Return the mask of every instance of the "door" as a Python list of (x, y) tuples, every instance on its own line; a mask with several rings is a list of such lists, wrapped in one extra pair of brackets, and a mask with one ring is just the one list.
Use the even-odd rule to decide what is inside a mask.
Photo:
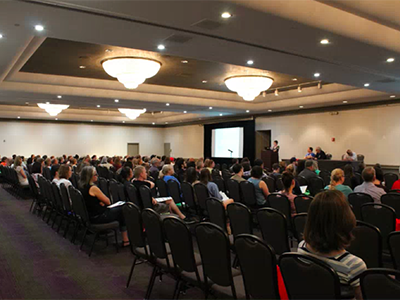
[(135, 156), (139, 154), (140, 153), (139, 150), (139, 143), (128, 143), (127, 151), (127, 155), (130, 156)]
[(171, 153), (171, 147), (170, 143), (164, 143), (164, 155), (168, 157), (170, 157)]
[(256, 158), (261, 158), (261, 153), (265, 148), (266, 146), (267, 148), (271, 147), (271, 130), (264, 130), (260, 131), (256, 131)]

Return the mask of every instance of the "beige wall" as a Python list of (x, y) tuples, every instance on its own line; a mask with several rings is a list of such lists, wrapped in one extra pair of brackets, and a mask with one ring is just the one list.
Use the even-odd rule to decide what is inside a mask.
[[(278, 139), (280, 146), (280, 158), (289, 158), (293, 156), (300, 157), (304, 157), (308, 146), (316, 147), (321, 146), (324, 151), (333, 155), (333, 159), (341, 159), (341, 155), (349, 148), (357, 153), (365, 155), (365, 162), (369, 164), (378, 163), (386, 165), (400, 165), (400, 106), (389, 106), (348, 111), (342, 111), (337, 115), (332, 115), (329, 113), (324, 113), (308, 114), (276, 117), (261, 117), (256, 119), (256, 130), (266, 130), (270, 129), (272, 132), (272, 140)], [(336, 141), (332, 142), (333, 137)]]
[(164, 143), (171, 143), (171, 154), (173, 157), (196, 158), (203, 157), (204, 149), (203, 150), (204, 140), (204, 129), (202, 125), (193, 125), (189, 126), (175, 127), (170, 128), (166, 128), (164, 134)]

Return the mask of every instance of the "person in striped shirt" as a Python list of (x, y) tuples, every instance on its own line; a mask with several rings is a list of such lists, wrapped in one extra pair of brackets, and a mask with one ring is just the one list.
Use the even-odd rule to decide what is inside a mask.
[(354, 294), (356, 299), (362, 299), (359, 279), (353, 279), (367, 269), (366, 265), (362, 259), (346, 251), (346, 247), (350, 245), (352, 238), (351, 230), (356, 226), (356, 220), (352, 211), (344, 196), (340, 191), (334, 190), (328, 190), (318, 194), (311, 203), (304, 232), (304, 240), (299, 243), (298, 252), (302, 254), (311, 255), (323, 261), (332, 267), (338, 274), (343, 290), (354, 289)]

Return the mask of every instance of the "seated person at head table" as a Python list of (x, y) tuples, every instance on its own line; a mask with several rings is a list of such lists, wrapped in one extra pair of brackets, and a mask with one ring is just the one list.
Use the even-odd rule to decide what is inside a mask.
[(327, 159), (326, 153), (320, 148), (322, 147), (317, 147), (316, 150), (316, 159)]
[(343, 156), (343, 160), (350, 161), (357, 161), (357, 154), (351, 150), (349, 148)]
[(353, 192), (351, 188), (349, 186), (343, 185), (343, 184), (345, 180), (344, 172), (342, 169), (338, 168), (334, 169), (331, 173), (331, 180), (330, 185), (326, 186), (325, 189), (333, 190), (337, 190), (341, 192), (345, 195), (346, 201), (347, 199), (349, 194)]
[(315, 153), (313, 151), (313, 147), (309, 147), (307, 150), (307, 154), (305, 155), (304, 159), (314, 159), (315, 157)]
[(303, 176), (307, 181), (311, 178), (316, 177), (318, 176), (315, 171), (318, 169), (316, 162), (311, 160), (307, 160), (306, 162), (305, 160), (305, 166), (304, 170), (299, 173), (299, 176)]

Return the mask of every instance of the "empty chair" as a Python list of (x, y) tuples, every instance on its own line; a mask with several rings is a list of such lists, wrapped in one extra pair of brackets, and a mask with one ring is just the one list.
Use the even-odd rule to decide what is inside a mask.
[(298, 183), (299, 183), (300, 186), (306, 186), (308, 185), (308, 181), (307, 180), (304, 176), (298, 175), (296, 178)]
[[(115, 203), (119, 201), (120, 201), (118, 187), (118, 183), (116, 180), (112, 179), (109, 182), (109, 187), (110, 199), (111, 203)], [(98, 168), (103, 168), (101, 167), (100, 167)], [(107, 169), (105, 168), (104, 168), (102, 169)]]
[(228, 179), (226, 180), (227, 186), (227, 190), (230, 198), (231, 198), (236, 202), (241, 202), (242, 200), (241, 201), (240, 186), (238, 181), (232, 179)]
[(313, 177), (308, 180), (308, 190), (309, 190), (311, 195), (314, 196), (324, 189), (325, 185), (324, 180), (320, 177)]
[(194, 185), (194, 189), (197, 200), (197, 203), (201, 211), (200, 212), (202, 215), (205, 210), (206, 212), (206, 202), (209, 197), (209, 192), (207, 186), (201, 183), (198, 183)]
[(157, 179), (155, 182), (158, 192), (160, 197), (168, 197), (168, 190), (166, 182), (162, 179)]
[(385, 185), (388, 189), (391, 189), (395, 181), (397, 181), (399, 179), (397, 174), (391, 173), (387, 173), (383, 175), (384, 179)]
[(195, 198), (195, 195), (193, 187), (190, 183), (186, 182), (182, 182), (184, 183), (181, 183), (181, 188), (183, 200), (188, 208), (190, 209), (188, 210), (193, 210), (195, 214), (199, 214), (198, 208), (197, 205)]
[(267, 185), (268, 189), (271, 193), (275, 191), (276, 191), (275, 179), (273, 177), (269, 176), (265, 177), (264, 176), (263, 180)]
[(381, 201), (382, 203), (391, 207), (395, 210), (397, 219), (400, 219), (400, 193), (392, 192), (389, 193), (381, 196)]
[(266, 243), (256, 236), (248, 234), (239, 234), (235, 240), (235, 248), (239, 261), (245, 287), (246, 295), (248, 299), (280, 299), (279, 289), (278, 288), (277, 269), (275, 253), (273, 249)]
[(43, 167), (42, 173), (43, 171), (43, 175), (47, 180), (51, 181), (52, 180), (51, 176), (51, 172), (49, 168), (47, 167)]
[(337, 273), (326, 263), (312, 256), (295, 253), (284, 253), (279, 260), (279, 264), (289, 299), (341, 299), (340, 282)]
[(219, 176), (217, 177), (213, 177), (213, 182), (217, 184), (219, 191), (221, 191), (225, 193), (226, 193), (226, 189), (224, 179)]
[(324, 183), (325, 186), (329, 185), (331, 180), (331, 176), (329, 172), (325, 170), (321, 170), (320, 175), (319, 173), (319, 177), (321, 177), (323, 179)]
[(240, 182), (240, 188), (242, 196), (243, 203), (248, 207), (251, 208), (253, 208), (257, 206), (256, 198), (255, 189), (254, 185), (250, 182), (248, 181), (242, 181), (244, 182)]
[(366, 203), (369, 203), (374, 202), (372, 197), (370, 195), (363, 193), (352, 193), (348, 195), (348, 201), (352, 207), (353, 212), (357, 220), (362, 220), (361, 215), (361, 206)]
[(234, 237), (238, 236), (240, 234), (253, 234), (252, 217), (251, 212), (244, 204), (235, 202), (228, 205), (227, 207), (227, 211), (230, 222), (230, 226), (232, 233)]
[(400, 281), (393, 277), (400, 278), (400, 271), (388, 269), (382, 269), (375, 268), (366, 270), (362, 273), (360, 278), (362, 295), (363, 295), (363, 299), (399, 299), (400, 291)]
[(383, 245), (383, 250), (388, 250), (388, 245), (387, 240), (390, 233), (395, 230), (396, 226), (396, 215), (394, 209), (388, 206), (383, 204), (367, 203), (368, 204), (363, 204), (361, 208), (361, 212), (362, 220), (375, 226), (380, 230), (382, 236), (383, 242), (382, 247)]
[[(205, 222), (197, 225), (195, 231), (200, 252), (203, 269), (204, 282), (205, 286), (209, 285), (209, 278), (213, 284), (212, 284), (211, 289), (218, 293), (232, 296), (234, 298), (244, 298), (245, 294), (243, 284), (243, 280), (239, 271), (231, 267), (230, 245), (228, 237), (225, 231), (215, 224)], [(208, 295), (208, 289), (204, 289), (205, 297), (206, 299)]]
[(400, 271), (400, 231), (396, 231), (398, 232), (393, 232), (389, 234), (388, 238), (388, 242), (394, 268)]
[(307, 213), (301, 213), (295, 215), (292, 220), (293, 220), (293, 227), (295, 236), (298, 241), (299, 242), (304, 239), (304, 231), (307, 219)]
[(297, 213), (307, 213), (312, 200), (313, 200), (313, 197), (304, 195), (300, 195), (295, 198), (294, 201)]
[(206, 206), (210, 222), (217, 225), (222, 228), (225, 232), (227, 232), (227, 228), (226, 221), (227, 223), (224, 206), (221, 201), (215, 198), (211, 197), (206, 200)]
[(281, 176), (279, 177), (277, 177), (276, 180), (275, 185), (276, 183), (276, 189), (277, 191), (281, 191), (284, 190), (284, 187)]
[(76, 225), (75, 226), (77, 225), (77, 221), (74, 214), (72, 210), (71, 202), (68, 191), (64, 183), (61, 183), (59, 189), (60, 189), (60, 193), (64, 209), (65, 212), (68, 219), (67, 227), (66, 228), (64, 234), (64, 236), (65, 238), (68, 231), (70, 223), (72, 222)]
[(222, 172), (222, 178), (225, 180), (230, 179), (231, 175), (232, 176), (231, 172), (227, 169), (223, 169)]
[(371, 224), (360, 221), (357, 221), (357, 226), (353, 229), (352, 234), (354, 237), (349, 247), (347, 247), (347, 251), (361, 258), (366, 264), (368, 268), (378, 268), (382, 266), (382, 238), (379, 229)]
[(69, 179), (74, 187), (77, 188), (78, 188), (78, 183), (80, 176), (78, 174), (74, 173), (73, 172), (70, 179)]
[(181, 203), (182, 201), (181, 196), (181, 192), (179, 184), (177, 181), (169, 179), (167, 183), (167, 186), (169, 194), (173, 199), (175, 203)]
[(135, 186), (132, 184), (128, 182), (125, 182), (124, 186), (125, 188), (126, 200), (136, 205), (139, 209), (143, 207), (140, 197), (138, 197), (138, 192)]
[(268, 195), (267, 199), (270, 206), (270, 207), (275, 209), (281, 212), (285, 215), (287, 223), (288, 229), (292, 229), (291, 207), (291, 206), (290, 202), (287, 196), (281, 194), (275, 193), (272, 194)]
[(108, 180), (104, 178), (99, 178), (98, 181), (98, 186), (99, 188), (103, 193), (104, 194), (109, 198), (110, 198), (110, 194)]
[(140, 185), (139, 192), (140, 196), (143, 206), (143, 208), (148, 208), (152, 209), (153, 208), (152, 195), (149, 187), (144, 185), (142, 185), (141, 187)]
[(285, 215), (279, 211), (275, 209), (271, 208), (262, 208), (257, 211), (256, 215), (262, 234), (263, 238), (268, 244), (272, 246), (276, 253), (276, 254), (280, 255), (284, 253), (290, 251), (288, 234), (287, 227), (287, 223)]

